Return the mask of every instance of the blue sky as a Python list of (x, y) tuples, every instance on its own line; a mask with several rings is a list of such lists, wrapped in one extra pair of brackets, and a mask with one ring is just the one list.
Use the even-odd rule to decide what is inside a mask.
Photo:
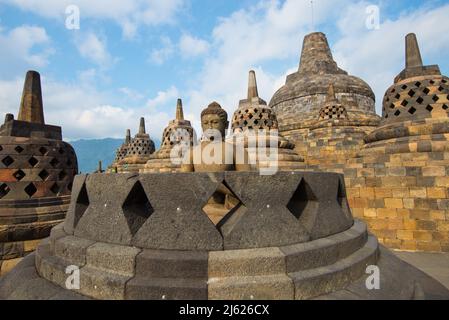
[[(178, 0), (0, 0), (0, 114), (10, 112), (17, 114), (24, 77), (27, 70), (34, 69), (40, 72), (42, 77), (46, 122), (63, 126), (65, 139), (114, 137), (123, 137), (126, 128), (136, 131), (140, 115), (146, 117), (148, 131), (159, 138), (163, 129), (173, 117), (177, 98), (183, 98), (186, 117), (198, 128), (200, 111), (211, 101), (216, 100), (231, 113), (237, 108), (238, 100), (245, 97), (248, 70), (256, 70), (261, 97), (268, 101), (276, 90), (285, 82), (286, 75), (297, 70), (303, 36), (313, 31), (324, 31), (328, 37), (335, 58), (340, 67), (368, 82), (376, 93), (378, 113), (383, 94), (404, 65), (404, 36), (409, 32), (417, 33), (425, 64), (439, 64), (443, 74), (449, 74), (449, 23), (449, 0), (409, 1), (404, 0), (386, 1), (314, 0), (314, 29), (312, 24), (310, 0), (208, 1)], [(66, 6), (76, 4), (80, 10), (80, 30), (66, 29)], [(379, 29), (366, 28), (367, 8), (371, 5), (379, 6)]]

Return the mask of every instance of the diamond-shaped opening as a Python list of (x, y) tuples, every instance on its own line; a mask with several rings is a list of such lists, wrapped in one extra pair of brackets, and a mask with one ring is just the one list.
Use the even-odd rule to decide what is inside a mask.
[(6, 157), (2, 159), (2, 163), (6, 166), (8, 167), (9, 166), (14, 162), (14, 159), (12, 157), (8, 156), (6, 156)]
[(39, 152), (43, 155), (45, 155), (46, 154), (48, 150), (44, 147), (41, 147), (39, 150)]
[(432, 98), (433, 101), (436, 102), (440, 99), (439, 98), (437, 95), (434, 95)]
[(19, 169), (20, 170), (18, 170), (13, 174), (14, 178), (18, 181), (21, 181), (26, 175), (23, 171)]
[(20, 146), (16, 146), (15, 149), (16, 152), (19, 153), (23, 152), (24, 148), (23, 148)]
[(85, 184), (84, 183), (78, 195), (77, 199), (75, 203), (74, 214), (74, 227), (76, 227), (79, 221), (84, 214), (88, 207), (90, 203)]
[(430, 113), (434, 108), (430, 105), (429, 104), (426, 108), (426, 111), (427, 109)]
[(407, 89), (407, 85), (404, 84), (401, 88), (404, 90)]
[(0, 199), (4, 197), (9, 193), (10, 189), (6, 183), (2, 183), (0, 186)]
[(430, 80), (429, 83), (433, 85), (434, 83), (435, 85), (435, 81), (434, 80)]
[(37, 189), (33, 183), (31, 183), (27, 185), (24, 190), (30, 198), (37, 192)]
[(396, 99), (400, 99), (401, 95), (400, 97), (400, 94), (396, 94), (395, 97)]
[(222, 182), (215, 191), (202, 209), (203, 211), (215, 226), (221, 231), (220, 229), (227, 221), (231, 219), (240, 207), (244, 206), (240, 200), (232, 191), (225, 181)]
[(441, 82), (443, 83), (447, 83), (447, 80), (446, 79), (442, 79)]
[(430, 89), (426, 88), (422, 91), (427, 95), (430, 91)]
[(449, 107), (449, 106), (445, 104), (441, 107), (445, 110), (447, 110)]
[(45, 169), (43, 170), (38, 174), (40, 178), (44, 181), (48, 178), (49, 174)]
[(415, 83), (416, 88), (417, 87), (420, 87), (421, 85), (421, 81), (420, 83), (419, 81)]
[(60, 189), (57, 183), (54, 183), (50, 189), (55, 195), (57, 195)]
[(398, 109), (394, 114), (395, 116), (399, 116), (401, 113)]
[(122, 208), (129, 228), (132, 235), (135, 235), (140, 228), (145, 222), (152, 214), (154, 210), (150, 202), (147, 197), (145, 192), (140, 182), (139, 181), (134, 184), (132, 188), (123, 204)]
[(393, 105), (392, 103), (390, 106), (390, 109), (394, 109), (395, 107), (394, 103)]
[(409, 96), (412, 97), (415, 95), (415, 91), (411, 89), (408, 93)]
[(401, 105), (405, 107), (406, 106), (408, 105), (408, 101), (407, 100), (403, 100), (401, 104)]
[(444, 90), (445, 89), (441, 86), (439, 86), (438, 91), (443, 92)]
[(36, 166), (39, 161), (35, 158), (33, 157), (31, 157), (28, 161), (31, 166), (34, 167)]
[(415, 101), (419, 104), (422, 104), (423, 100), (424, 101), (422, 97), (420, 97)]
[(312, 213), (318, 209), (318, 202), (316, 197), (311, 188), (304, 179), (302, 179), (296, 190), (287, 205), (288, 210), (298, 219), (304, 214), (308, 213)]
[(67, 175), (67, 174), (63, 169), (59, 174), (58, 176), (59, 180), (63, 180)]
[(53, 167), (56, 167), (59, 163), (59, 161), (55, 158), (53, 158), (50, 163)]
[(407, 111), (411, 114), (414, 114), (417, 110), (413, 107), (412, 107)]

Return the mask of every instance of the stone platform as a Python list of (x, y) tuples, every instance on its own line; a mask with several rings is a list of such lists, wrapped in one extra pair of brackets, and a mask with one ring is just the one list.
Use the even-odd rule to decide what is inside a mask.
[[(346, 200), (343, 176), (337, 174), (319, 173), (284, 172), (271, 176), (261, 176), (256, 172), (228, 172), (224, 173), (136, 174), (98, 174), (77, 176), (73, 185), (72, 200), (65, 222), (52, 229), (51, 236), (40, 245), (37, 250), (0, 281), (0, 297), (8, 299), (207, 299), (365, 299), (394, 299), (449, 298), (449, 291), (436, 281), (398, 259), (378, 245), (376, 238), (368, 234), (365, 223), (353, 219)], [(216, 225), (211, 221), (205, 208), (209, 198), (224, 184), (239, 202)], [(381, 289), (370, 291), (365, 288), (366, 268), (370, 265), (379, 265), (381, 277)], [(65, 289), (67, 267), (73, 265), (80, 268), (80, 289), (72, 291)]]

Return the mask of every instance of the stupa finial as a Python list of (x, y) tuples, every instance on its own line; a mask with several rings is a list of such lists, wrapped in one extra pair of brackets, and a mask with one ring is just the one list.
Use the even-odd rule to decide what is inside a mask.
[(249, 70), (248, 87), (247, 99), (250, 100), (250, 99), (258, 97), (258, 92), (256, 78), (255, 71), (251, 70), (250, 72)]
[(416, 35), (417, 34), (411, 33), (406, 36), (406, 68), (415, 67), (422, 67), (423, 63)]
[(182, 100), (180, 99), (177, 100), (176, 115), (176, 120), (184, 120), (183, 108), (182, 104)]
[(23, 121), (42, 124), (45, 124), (44, 119), (43, 107), (41, 87), (40, 74), (35, 71), (28, 71), (26, 75), (22, 96), (18, 118), (18, 120)]

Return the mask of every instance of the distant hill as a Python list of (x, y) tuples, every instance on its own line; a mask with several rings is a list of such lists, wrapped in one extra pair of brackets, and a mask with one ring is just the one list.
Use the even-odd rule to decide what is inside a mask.
[[(103, 169), (106, 169), (113, 161), (115, 157), (115, 150), (123, 143), (124, 139), (104, 138), (106, 139), (93, 139), (85, 140), (85, 139), (70, 141), (70, 143), (75, 150), (78, 159), (79, 171), (85, 173), (90, 173), (97, 170), (99, 160), (101, 160), (103, 165)], [(157, 149), (160, 145), (160, 141), (153, 140)]]

